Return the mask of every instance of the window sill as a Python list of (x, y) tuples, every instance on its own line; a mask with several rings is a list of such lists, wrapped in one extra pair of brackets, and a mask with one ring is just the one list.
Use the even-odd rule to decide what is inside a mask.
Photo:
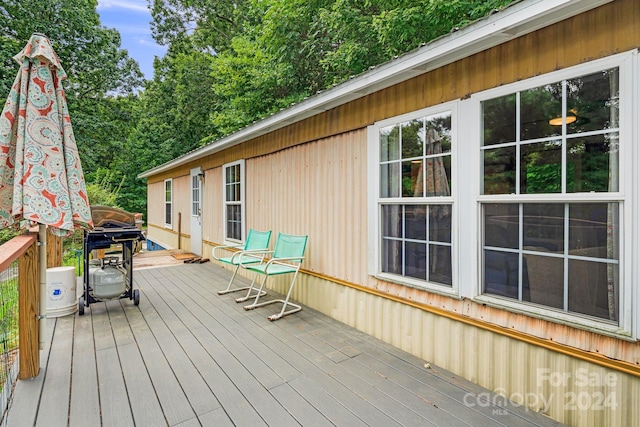
[(540, 306), (493, 296), (485, 295), (479, 295), (472, 299), (476, 303), (536, 318), (550, 322), (559, 324), (627, 341), (633, 342), (637, 342), (637, 337), (629, 331), (618, 325), (610, 323), (605, 320), (599, 321), (594, 318), (577, 314), (571, 314), (558, 311)]
[(398, 276), (386, 273), (379, 273), (374, 275), (374, 277), (380, 280), (428, 292), (445, 296), (456, 299), (462, 300), (462, 299), (455, 288), (444, 285), (440, 285), (416, 279), (413, 279), (402, 276)]

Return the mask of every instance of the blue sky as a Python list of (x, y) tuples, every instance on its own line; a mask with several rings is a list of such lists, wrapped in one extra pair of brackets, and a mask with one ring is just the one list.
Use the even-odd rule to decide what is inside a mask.
[(153, 79), (153, 60), (155, 56), (162, 57), (166, 52), (166, 48), (156, 44), (151, 35), (150, 22), (152, 18), (147, 6), (147, 0), (98, 0), (97, 11), (100, 15), (100, 19), (103, 26), (116, 29), (120, 32), (122, 40), (122, 48), (128, 50), (129, 56), (138, 61), (141, 70), (147, 79)]

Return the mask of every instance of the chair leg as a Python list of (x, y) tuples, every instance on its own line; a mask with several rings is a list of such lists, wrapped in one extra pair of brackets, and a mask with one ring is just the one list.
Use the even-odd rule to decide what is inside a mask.
[[(259, 307), (279, 302), (283, 304), (281, 311), (278, 313), (267, 317), (270, 321), (274, 321), (279, 319), (287, 315), (300, 311), (303, 308), (299, 305), (288, 301), (294, 287), (298, 272), (296, 271), (293, 278), (288, 291), (285, 299), (277, 299), (264, 302), (257, 304), (259, 296), (257, 296), (253, 304), (245, 306), (244, 307), (245, 310), (250, 310)], [(289, 306), (295, 307), (293, 309), (287, 310), (285, 309)], [(267, 276), (266, 276), (262, 283), (261, 290), (265, 282)]]
[(235, 289), (231, 289), (231, 286), (237, 274), (238, 270), (240, 266), (238, 263), (230, 280), (226, 289), (217, 291), (218, 294), (221, 295), (229, 293), (247, 289), (247, 287), (239, 288)]
[[(264, 275), (264, 277), (258, 289), (253, 287), (250, 289), (245, 297), (236, 299), (236, 302), (242, 302), (247, 300), (247, 299), (255, 297), (254, 303), (242, 307), (246, 310), (250, 310), (260, 305), (261, 304), (257, 304), (260, 297), (266, 295), (266, 291), (263, 291), (264, 286), (268, 275)], [(252, 290), (256, 290), (258, 292), (254, 295), (250, 295)], [(254, 278), (254, 283), (259, 273), (256, 272), (256, 276)]]
[[(250, 285), (250, 286), (241, 287), (235, 288), (231, 288), (231, 287), (239, 269), (240, 265), (238, 263), (230, 280), (226, 289), (217, 291), (218, 295), (223, 295), (229, 293), (247, 290), (249, 290), (248, 296), (250, 294), (257, 277), (257, 273)], [(238, 300), (246, 301), (246, 298), (238, 298)]]
[(257, 291), (257, 289), (254, 285), (257, 279), (259, 273), (256, 272), (250, 286), (248, 287), (242, 288), (237, 290), (248, 290), (246, 295), (243, 297), (236, 298), (236, 303), (244, 302), (245, 301), (249, 299), (255, 297), (253, 296), (258, 297), (266, 295), (266, 291), (263, 291), (261, 285), (260, 289), (257, 294), (252, 294), (253, 291)]

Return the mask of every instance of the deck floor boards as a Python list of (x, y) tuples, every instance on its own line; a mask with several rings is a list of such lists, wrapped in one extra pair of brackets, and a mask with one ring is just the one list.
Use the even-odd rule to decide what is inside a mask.
[[(216, 292), (226, 287), (232, 273), (212, 263), (134, 270), (134, 287), (142, 293), (139, 307), (127, 299), (95, 303), (85, 309), (85, 314), (49, 319), (47, 327), (51, 334), (46, 348), (42, 351), (41, 372), (35, 379), (18, 381), (8, 415), (8, 426), (39, 426), (251, 426), (518, 426), (527, 427), (560, 425), (550, 419), (517, 406), (465, 405), (464, 398), (470, 393), (476, 398), (484, 389), (437, 367), (426, 368), (424, 361), (308, 308), (271, 323), (265, 318), (280, 308), (278, 304), (247, 311), (234, 301), (243, 291), (220, 296)], [(248, 280), (236, 278), (240, 285)]]
[[(69, 411), (70, 427), (97, 427), (101, 425), (96, 362), (96, 354), (93, 339), (92, 316), (76, 316), (74, 324), (73, 357), (72, 371), (71, 398)], [(82, 390), (82, 393), (76, 393), (72, 390)]]

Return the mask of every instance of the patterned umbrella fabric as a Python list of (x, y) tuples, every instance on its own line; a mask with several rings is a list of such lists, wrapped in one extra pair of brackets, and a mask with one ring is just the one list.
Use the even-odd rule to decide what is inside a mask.
[[(446, 170), (442, 157), (438, 156), (434, 157), (429, 157), (424, 163), (424, 170), (421, 164), (416, 181), (415, 196), (417, 197), (450, 196), (450, 191), (449, 182), (447, 177)], [(434, 129), (430, 129), (427, 133), (426, 138), (426, 156), (442, 154), (442, 137), (438, 135)]]
[(47, 37), (35, 33), (21, 52), (13, 58), (20, 64), (20, 69), (8, 97), (0, 118), (0, 229), (25, 220), (49, 226), (53, 234), (60, 236), (69, 236), (77, 226), (92, 228), (91, 214), (81, 165), (61, 81), (67, 77)]

